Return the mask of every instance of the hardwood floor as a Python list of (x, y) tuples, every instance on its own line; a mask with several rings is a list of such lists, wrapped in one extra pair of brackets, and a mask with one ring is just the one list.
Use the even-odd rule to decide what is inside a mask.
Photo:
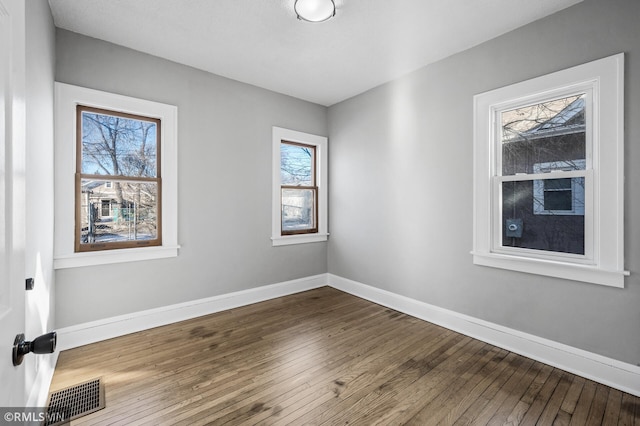
[(102, 425), (215, 424), (246, 425), (261, 424), (268, 425), (407, 424), (420, 425), (443, 424), (640, 425), (640, 398), (633, 396), (327, 287), (326, 287), (68, 350), (60, 354), (51, 389), (56, 390), (101, 376), (105, 385), (106, 408), (77, 420), (73, 424)]

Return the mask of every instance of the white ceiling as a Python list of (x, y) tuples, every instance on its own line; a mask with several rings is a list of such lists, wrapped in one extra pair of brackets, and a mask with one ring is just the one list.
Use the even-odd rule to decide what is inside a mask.
[(337, 11), (335, 18), (323, 23), (313, 23), (297, 20), (293, 8), (294, 0), (49, 0), (56, 26), (188, 65), (220, 75), (327, 106), (353, 96), (433, 62), (461, 51), (577, 3), (583, 0), (335, 0)]

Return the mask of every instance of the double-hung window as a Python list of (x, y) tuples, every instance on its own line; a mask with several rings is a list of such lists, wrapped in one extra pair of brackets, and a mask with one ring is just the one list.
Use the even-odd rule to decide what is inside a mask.
[(289, 235), (310, 233), (317, 233), (318, 229), (317, 225), (318, 189), (316, 182), (316, 168), (315, 164), (316, 146), (283, 141), (280, 145), (281, 214), (281, 235)]
[(592, 166), (586, 162), (587, 152), (591, 152), (591, 142), (586, 130), (592, 114), (589, 107), (591, 94), (589, 89), (551, 100), (547, 94), (540, 100), (533, 100), (530, 105), (522, 106), (518, 100), (514, 109), (508, 104), (494, 111), (497, 128), (494, 141), (497, 166), (493, 178), (493, 191), (499, 200), (496, 206), (496, 223), (498, 230), (504, 229), (508, 231), (516, 225), (517, 236), (514, 232), (504, 232), (502, 238), (494, 248), (495, 252), (514, 253), (523, 253), (522, 249), (542, 251), (533, 255), (540, 255), (544, 252), (553, 252), (555, 256), (578, 262), (585, 255), (591, 259), (591, 245), (586, 243), (584, 204), (585, 184), (587, 193), (591, 193), (592, 179)]
[(76, 219), (75, 252), (162, 245), (161, 223), (162, 215), (160, 199), (162, 185), (160, 163), (161, 120), (155, 118), (78, 105), (76, 121), (79, 128), (76, 135)]
[(172, 257), (178, 255), (177, 228), (177, 107), (170, 105), (56, 82), (55, 167), (55, 228), (54, 265), (56, 269)]
[(272, 134), (273, 178), (272, 203), (272, 241), (274, 246), (323, 241), (327, 240), (327, 138), (274, 126)]
[(623, 54), (597, 61), (474, 96), (474, 264), (620, 287), (624, 287), (623, 248)]

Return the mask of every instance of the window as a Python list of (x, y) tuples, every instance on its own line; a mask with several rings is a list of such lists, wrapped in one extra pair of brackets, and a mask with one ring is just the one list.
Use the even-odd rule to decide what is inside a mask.
[(273, 132), (273, 196), (272, 241), (274, 246), (322, 241), (327, 241), (327, 139), (320, 136), (274, 127)]
[[(533, 180), (533, 213), (537, 215), (575, 215), (584, 216), (585, 197), (584, 186), (584, 178), (572, 178), (550, 179), (539, 179)], [(533, 168), (533, 174), (546, 173), (557, 171), (585, 170), (585, 159), (576, 159), (569, 161), (550, 162), (544, 163), (534, 163)]]
[(316, 146), (282, 141), (280, 147), (281, 209), (281, 235), (290, 235), (306, 233), (317, 233), (317, 195), (315, 157)]
[(55, 188), (56, 192), (54, 265), (55, 269), (161, 258), (177, 256), (178, 249), (177, 236), (177, 107), (60, 83), (56, 83)]
[(624, 287), (623, 248), (623, 54), (474, 96), (474, 260), (475, 264), (620, 287)]
[(103, 217), (110, 217), (112, 216), (111, 209), (111, 200), (100, 200), (101, 202), (101, 212), (100, 216)]
[[(77, 119), (80, 128), (76, 135), (77, 140), (76, 151), (76, 227), (75, 248), (76, 252), (161, 245), (161, 207), (158, 202), (161, 188), (160, 158), (160, 133), (161, 121), (158, 119), (77, 105)], [(115, 198), (114, 206), (110, 198)]]

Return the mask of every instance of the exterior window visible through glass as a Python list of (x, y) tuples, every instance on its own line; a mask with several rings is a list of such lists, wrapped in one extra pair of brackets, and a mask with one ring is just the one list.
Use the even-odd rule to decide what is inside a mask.
[(103, 217), (110, 217), (111, 215), (111, 201), (109, 200), (102, 200), (102, 204), (101, 215)]
[(160, 135), (160, 120), (152, 118), (88, 107), (77, 106), (77, 117), (76, 212), (76, 252), (161, 245), (161, 206)]
[(549, 179), (543, 181), (544, 188), (543, 205), (545, 210), (560, 210), (564, 211), (573, 209), (572, 208), (571, 179)]
[(317, 222), (317, 195), (318, 189), (316, 183), (316, 150), (315, 146), (297, 143), (282, 141), (280, 147), (281, 210), (281, 235), (287, 235), (309, 233), (317, 233), (318, 229)]
[(584, 92), (573, 95), (545, 101), (499, 112), (500, 133), (499, 150), (499, 175), (501, 202), (499, 206), (502, 220), (501, 233), (501, 246), (581, 255), (585, 255), (585, 179), (587, 172), (587, 97)]

